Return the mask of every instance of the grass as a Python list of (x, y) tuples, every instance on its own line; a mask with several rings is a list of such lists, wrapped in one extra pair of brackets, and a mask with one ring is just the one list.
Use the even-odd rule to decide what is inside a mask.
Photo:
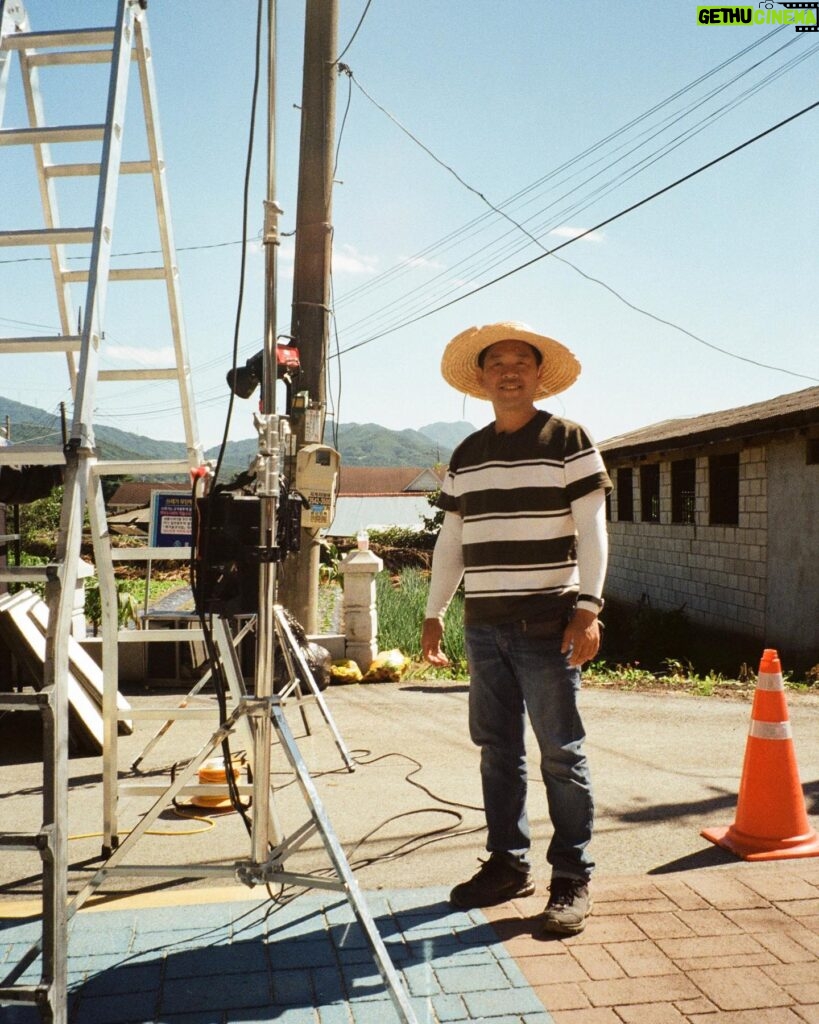
[[(463, 596), (457, 593), (446, 615), (443, 647), (453, 665), (448, 669), (436, 669), (421, 661), (420, 637), (429, 585), (428, 572), (408, 567), (395, 576), (383, 571), (376, 578), (376, 595), (378, 615), (378, 650), (398, 649), (414, 663), (409, 673), (414, 677), (468, 680), (463, 637)], [(756, 674), (744, 664), (735, 678), (713, 670), (697, 671), (684, 659), (675, 657), (662, 659), (659, 669), (648, 669), (638, 661), (612, 664), (602, 660), (588, 664), (583, 671), (584, 686), (634, 691), (676, 693), (707, 697), (751, 696), (756, 684)], [(789, 690), (800, 692), (817, 692), (819, 680), (809, 674), (806, 680), (797, 683), (786, 674), (785, 683)]]

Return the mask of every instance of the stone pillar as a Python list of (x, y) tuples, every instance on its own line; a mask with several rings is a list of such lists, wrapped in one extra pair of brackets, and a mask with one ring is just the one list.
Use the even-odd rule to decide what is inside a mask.
[(377, 618), (375, 576), (383, 567), (383, 560), (370, 550), (351, 550), (342, 561), (339, 571), (343, 574), (344, 616), (346, 631), (346, 657), (356, 662), (362, 672), (366, 672), (377, 654)]

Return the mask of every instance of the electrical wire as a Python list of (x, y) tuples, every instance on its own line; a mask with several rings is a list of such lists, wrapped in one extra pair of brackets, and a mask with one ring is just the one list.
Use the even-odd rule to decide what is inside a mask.
[[(807, 106), (663, 187), (558, 245), (496, 277), (454, 298), (378, 334), (340, 350), (338, 357), (381, 339), (403, 327), (409, 326), (462, 301), (520, 272), (608, 225), (649, 203), (771, 134), (819, 106), (819, 100)], [(780, 372), (814, 382), (819, 382), (819, 378), (755, 360), (732, 352), (705, 340), (674, 323), (653, 317), (680, 331), (699, 343), (732, 358), (766, 369)], [(637, 312), (646, 312), (628, 302)], [(620, 299), (619, 293), (610, 290)]]
[[(193, 531), (190, 562), (190, 579), (197, 612), (203, 631), (203, 637), (212, 671), (219, 708), (220, 720), (224, 725), (228, 718), (227, 703), (228, 686), (222, 663), (214, 640), (211, 617), (206, 613), (202, 596), (207, 583), (210, 566), (210, 545), (213, 504), (219, 487), (218, 477), (226, 449), (235, 395), (231, 388), (223, 436), (210, 488), (210, 497), (203, 522), (196, 498), (196, 480), (192, 482)], [(261, 71), (261, 53), (263, 0), (258, 0), (257, 5), (253, 81), (243, 188), (242, 244), (232, 352), (232, 370), (236, 371), (246, 275), (246, 258), (248, 231), (250, 184)], [(233, 771), (226, 768), (225, 775), (231, 804), (240, 815), (248, 833), (252, 834), (252, 825), (247, 813), (249, 805), (242, 804)], [(221, 742), (225, 767), (233, 764), (227, 731)]]
[[(813, 54), (818, 49), (814, 46), (748, 89), (738, 97), (709, 114), (702, 120), (682, 134), (664, 145), (662, 149), (643, 158), (616, 179), (601, 186), (589, 196), (559, 211), (550, 223), (540, 224), (532, 230), (545, 234), (564, 221), (566, 217), (583, 211), (591, 205), (594, 198), (611, 191), (621, 183), (632, 177), (698, 133), (780, 75)], [(513, 238), (504, 248), (498, 249), (496, 240), (492, 243), (494, 256), (488, 261), (486, 257), (486, 245), (477, 253), (449, 266), (446, 271), (433, 277), (431, 281), (449, 279), (454, 281), (455, 286), (432, 294), (432, 302), (445, 298), (460, 290), (464, 278), (469, 278), (474, 270), (483, 273), (502, 264), (507, 256), (519, 251), (526, 246), (517, 240), (517, 232), (506, 232), (502, 237)], [(373, 104), (400, 127), (406, 134), (438, 163), (452, 174), (463, 186), (476, 195), (494, 212), (504, 217), (540, 247), (544, 248), (532, 232), (523, 228), (520, 222), (508, 216), (502, 209), (510, 203), (504, 202), (500, 207), (488, 202), (484, 194), (466, 182), (454, 169), (439, 158), (388, 111), (374, 100), (347, 69), (348, 75)], [(430, 279), (387, 304), (382, 303), (376, 316), (371, 315), (346, 326), (346, 334), (374, 319), (373, 327), (379, 330), (378, 319), (382, 321), (381, 327), (392, 327), (395, 323), (394, 315), (400, 315), (400, 310), (411, 306), (413, 293), (421, 293), (425, 302), (430, 300)], [(704, 98), (690, 104), (682, 114), (672, 115), (671, 124), (677, 124), (682, 116), (701, 106), (704, 102), (740, 79), (793, 44), (797, 37), (793, 39), (739, 73), (728, 82), (716, 87)], [(575, 186), (562, 197), (577, 196), (580, 186)], [(641, 143), (632, 147), (626, 154), (617, 158), (616, 163), (640, 147)], [(581, 184), (587, 184), (604, 172), (598, 171)], [(649, 141), (658, 135), (660, 130), (650, 129)], [(470, 223), (477, 224), (485, 220), (488, 215), (484, 214)], [(647, 310), (640, 310), (644, 315), (653, 316)], [(572, 268), (582, 272), (571, 263), (564, 261)], [(604, 285), (613, 294), (618, 294), (614, 289)], [(472, 260), (472, 266), (464, 266), (467, 260)], [(609, 163), (603, 171), (614, 165)], [(555, 205), (560, 199), (554, 201), (549, 205)]]
[[(226, 241), (184, 246), (175, 246), (175, 253), (210, 250), (248, 244), (247, 238), (233, 241)], [(141, 250), (116, 252), (111, 254), (111, 259), (130, 257), (140, 255), (151, 255), (162, 254), (163, 250), (159, 249), (145, 249)], [(25, 257), (5, 259), (0, 260), (0, 264), (10, 264), (34, 262), (51, 262), (51, 256), (42, 256), (40, 257)], [(89, 260), (89, 255), (74, 255), (68, 254), (66, 260)]]
[[(564, 172), (580, 165), (588, 158), (603, 150), (605, 146), (626, 135), (631, 130), (726, 68), (783, 31), (785, 27), (780, 27), (746, 47), (640, 114), (539, 178), (503, 201), (500, 205), (506, 207), (519, 202)], [(472, 233), (490, 216), (485, 213), (474, 218), (464, 226), (449, 233), (442, 239), (426, 247), (406, 260), (340, 297), (339, 304), (343, 304), (362, 292), (369, 291), (383, 279), (393, 276), (418, 260), (430, 259), (437, 252), (449, 248), (459, 236)], [(708, 96), (712, 96), (728, 87), (775, 54), (778, 50), (739, 73), (727, 82), (714, 88)], [(672, 113), (664, 119), (672, 125), (678, 122), (692, 107), (681, 112)], [(567, 184), (572, 177), (563, 179)], [(643, 134), (653, 129), (649, 128)]]
[(343, 56), (345, 55), (352, 45), (366, 17), (372, 2), (372, 0), (367, 0), (362, 14), (350, 39), (333, 63), (338, 64)]

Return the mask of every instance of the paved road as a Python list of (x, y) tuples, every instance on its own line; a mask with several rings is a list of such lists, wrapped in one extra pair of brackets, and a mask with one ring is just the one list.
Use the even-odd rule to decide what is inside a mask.
[[(450, 884), (472, 873), (483, 850), (477, 753), (466, 736), (466, 686), (439, 682), (407, 681), (401, 683), (333, 687), (325, 693), (333, 720), (358, 766), (353, 774), (345, 770), (330, 731), (314, 705), (307, 710), (313, 733), (307, 736), (296, 708), (287, 710), (300, 754), (313, 774), (331, 829), (342, 843), (363, 887), (371, 889)], [(597, 823), (594, 851), (600, 874), (607, 877), (658, 872), (731, 861), (728, 855), (699, 837), (700, 828), (733, 821), (750, 713), (748, 701), (587, 690), (581, 698), (596, 791)], [(155, 828), (167, 834), (145, 836), (134, 846), (133, 861), (166, 865), (221, 861), (228, 865), (249, 855), (247, 833), (237, 815), (214, 816), (212, 827), (181, 821), (172, 808), (163, 813)], [(0, 724), (4, 765), (0, 766), (3, 819), (14, 829), (37, 828), (41, 813), (36, 722), (11, 722), (8, 715)], [(71, 845), (72, 885), (77, 885), (98, 866), (102, 817), (101, 758), (71, 758), (70, 823)], [(793, 695), (788, 699), (795, 746), (810, 815), (819, 814), (819, 695)], [(142, 765), (148, 779), (169, 782), (172, 766), (199, 751), (212, 732), (210, 722), (177, 722)], [(274, 803), (287, 831), (305, 818), (305, 805), (282, 755), (274, 754)], [(14, 853), (0, 859), (0, 898), (29, 896), (36, 888), (36, 867), (30, 854)], [(531, 811), (536, 863), (544, 854), (550, 831), (534, 751), (530, 744)], [(127, 769), (157, 725), (143, 721), (133, 736), (120, 738), (119, 764)], [(297, 871), (325, 864), (319, 837), (312, 837), (298, 856)], [(131, 829), (150, 802), (128, 799), (121, 802), (119, 828)], [(134, 706), (174, 705), (180, 695), (166, 691), (129, 695)], [(214, 698), (205, 696), (200, 703), (215, 708)], [(222, 877), (198, 884), (225, 884)]]

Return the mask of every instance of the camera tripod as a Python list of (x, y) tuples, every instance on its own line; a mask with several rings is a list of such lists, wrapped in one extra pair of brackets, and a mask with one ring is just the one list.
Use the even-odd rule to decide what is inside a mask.
[[(355, 763), (330, 713), (322, 692), (316, 681), (290, 625), (284, 608), (277, 604), (273, 610), (273, 619), (280, 652), (287, 669), (288, 679), (278, 692), (282, 706), (292, 695), (296, 700), (307, 734), (312, 732), (305, 710), (305, 702), (312, 701), (316, 703), (322, 716), (333, 737), (337, 749), (347, 770), (352, 773), (355, 769)], [(250, 616), (231, 638), (223, 629), (217, 632), (218, 645), (226, 651), (228, 641), (236, 650), (247, 635), (253, 632), (256, 622), (256, 616)], [(170, 717), (158, 729), (132, 763), (131, 770), (137, 770), (147, 756), (172, 727), (176, 719)], [(187, 707), (189, 701), (203, 690), (213, 677), (213, 668), (208, 668), (180, 704), (181, 708)], [(233, 693), (233, 681), (231, 678), (231, 690), (235, 700), (239, 700), (239, 692)], [(196, 613), (190, 613), (190, 622), (199, 621)], [(241, 671), (237, 670), (236, 677), (241, 680)]]
[[(226, 621), (216, 616), (211, 623), (223, 672), (236, 705), (208, 740), (181, 770), (98, 871), (68, 904), (66, 916), (70, 919), (109, 877), (117, 875), (233, 876), (249, 887), (267, 883), (328, 889), (343, 892), (365, 936), (376, 965), (402, 1024), (416, 1024), (416, 1017), (401, 980), (394, 967), (325, 810), (283, 711), (282, 697), (245, 694), (236, 650)], [(253, 795), (253, 848), (263, 841), (264, 855), (238, 860), (231, 865), (185, 864), (160, 866), (122, 863), (160, 815), (179, 795), (209, 757), (239, 728), (246, 730), (251, 741), (254, 788)], [(271, 726), (294, 774), (310, 818), (286, 837), (282, 837), (276, 816), (269, 768), (270, 756), (269, 742), (265, 740)], [(326, 877), (289, 871), (286, 863), (310, 837), (318, 832), (336, 877)], [(282, 605), (273, 606), (273, 620), (280, 624), (279, 636), (283, 655), (291, 673), (297, 664), (305, 678), (313, 676), (285, 620)], [(39, 943), (18, 963), (14, 975), (21, 973), (38, 955)]]

